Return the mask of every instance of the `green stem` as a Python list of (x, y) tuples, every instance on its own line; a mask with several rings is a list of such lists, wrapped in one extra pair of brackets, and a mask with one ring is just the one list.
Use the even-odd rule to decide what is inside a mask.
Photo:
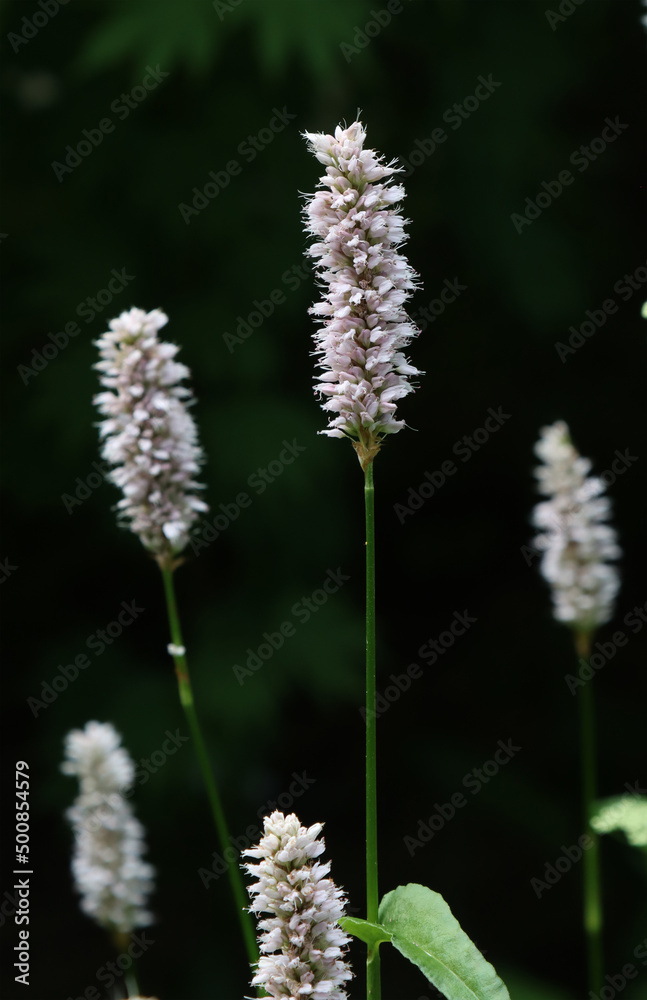
[[(191, 733), (208, 796), (213, 818), (223, 854), (226, 858), (225, 849), (231, 849), (227, 824), (206, 748), (196, 713), (187, 662), (185, 652), (173, 656), (178, 683), (180, 700), (184, 710)], [(258, 952), (253, 925), (247, 908), (247, 899), (238, 864), (230, 863), (227, 869), (232, 891), (249, 961), (252, 965), (258, 961)], [(160, 562), (164, 586), (172, 644), (179, 649), (184, 650), (182, 635), (175, 593), (173, 577), (173, 568)]]
[(140, 992), (135, 971), (135, 960), (132, 959), (133, 963), (130, 972), (125, 973), (125, 983), (127, 995), (129, 997), (136, 997), (140, 996)]
[(130, 949), (131, 943), (131, 934), (126, 932), (114, 932), (112, 936), (114, 946), (117, 953), (118, 962), (123, 953), (130, 957), (132, 963), (129, 970), (125, 974), (125, 979), (126, 995), (129, 997), (138, 997), (140, 993), (137, 977), (137, 966), (136, 961), (131, 955)]
[[(375, 594), (375, 550), (373, 464), (370, 460), (365, 469), (366, 562), (366, 862), (367, 884), (367, 920), (377, 924), (378, 917), (377, 808), (376, 739), (376, 714), (375, 709), (376, 687)], [(381, 992), (379, 945), (367, 952), (367, 997), (371, 1000), (380, 1000)]]
[[(598, 835), (592, 829), (590, 820), (597, 795), (596, 780), (596, 744), (594, 698), (589, 681), (580, 688), (578, 695), (580, 714), (582, 800), (585, 830), (594, 845), (583, 853), (584, 886), (583, 909), (583, 919), (587, 945), (589, 990), (597, 996), (603, 985), (602, 929), (603, 923)], [(576, 649), (579, 657), (590, 658), (591, 634), (579, 632), (576, 636)]]

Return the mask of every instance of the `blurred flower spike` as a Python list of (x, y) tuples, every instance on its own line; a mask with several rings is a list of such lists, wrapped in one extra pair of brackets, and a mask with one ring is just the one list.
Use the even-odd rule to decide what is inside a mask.
[(161, 563), (169, 565), (188, 543), (191, 526), (209, 508), (195, 493), (203, 487), (194, 480), (205, 460), (198, 444), (196, 426), (188, 410), (193, 401), (191, 391), (180, 383), (191, 374), (186, 366), (174, 360), (179, 348), (175, 345), (158, 340), (158, 332), (169, 320), (160, 309), (149, 312), (134, 308), (109, 322), (110, 329), (96, 341), (102, 358), (95, 366), (101, 373), (100, 381), (107, 391), (97, 394), (94, 401), (104, 419), (100, 425), (103, 458), (115, 467), (108, 478), (124, 492), (117, 506), (121, 521), (132, 530)]
[(611, 618), (620, 581), (617, 568), (608, 562), (621, 555), (614, 529), (605, 522), (610, 512), (610, 503), (604, 495), (605, 486), (600, 478), (588, 476), (592, 463), (578, 454), (571, 441), (568, 426), (561, 420), (549, 427), (544, 427), (534, 450), (543, 463), (536, 470), (539, 491), (550, 498), (536, 506), (533, 516), (534, 525), (541, 531), (536, 540), (536, 548), (543, 552), (540, 571), (552, 588), (555, 618), (570, 625), (580, 633), (590, 633)]
[(124, 796), (132, 787), (135, 771), (133, 762), (125, 749), (120, 746), (121, 738), (110, 723), (87, 722), (84, 730), (73, 730), (67, 735), (65, 743), (65, 759), (61, 767), (63, 773), (78, 777), (80, 785), (79, 794), (67, 816), (74, 830), (75, 842), (72, 870), (76, 886), (81, 898), (81, 909), (101, 926), (113, 933), (127, 934), (136, 928), (152, 924), (152, 917), (146, 908), (146, 900), (153, 886), (153, 867), (142, 859), (144, 848), (144, 831)]

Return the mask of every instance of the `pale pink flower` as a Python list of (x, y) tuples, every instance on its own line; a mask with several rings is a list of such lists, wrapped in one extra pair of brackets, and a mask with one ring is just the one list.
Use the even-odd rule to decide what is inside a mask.
[(343, 1000), (347, 995), (343, 984), (353, 976), (344, 958), (350, 939), (339, 926), (346, 902), (343, 892), (328, 877), (331, 864), (315, 861), (325, 850), (324, 840), (318, 838), (323, 826), (319, 822), (306, 830), (295, 814), (286, 816), (277, 811), (264, 818), (264, 834), (258, 846), (243, 851), (244, 855), (261, 859), (259, 864), (246, 864), (246, 871), (259, 878), (248, 890), (253, 899), (250, 912), (269, 913), (270, 917), (259, 921), (261, 958), (251, 985), (263, 987), (270, 996), (298, 1000)]
[(110, 331), (103, 334), (97, 342), (102, 360), (94, 366), (101, 372), (101, 383), (108, 391), (97, 394), (94, 401), (105, 420), (100, 425), (101, 438), (105, 438), (102, 457), (115, 466), (108, 478), (124, 492), (117, 508), (124, 522), (160, 560), (169, 560), (187, 546), (191, 526), (208, 507), (195, 493), (203, 487), (194, 480), (204, 460), (197, 439), (197, 429), (187, 408), (193, 403), (191, 391), (180, 383), (191, 374), (186, 366), (174, 360), (178, 346), (158, 340), (158, 332), (168, 321), (168, 317), (158, 309), (148, 312), (134, 308), (109, 322)]
[(406, 422), (395, 418), (396, 401), (414, 390), (407, 377), (421, 374), (401, 352), (419, 332), (403, 308), (417, 285), (417, 276), (399, 249), (406, 240), (405, 223), (397, 204), (405, 197), (402, 185), (392, 183), (393, 176), (402, 170), (364, 147), (366, 132), (358, 120), (347, 128), (337, 127), (334, 135), (304, 133), (313, 154), (327, 168), (318, 185), (324, 189), (309, 197), (305, 208), (306, 229), (316, 239), (307, 252), (316, 260), (315, 271), (324, 288), (323, 299), (309, 310), (324, 324), (314, 335), (320, 370), (314, 390), (327, 398), (322, 408), (330, 414), (329, 427), (320, 433), (351, 439), (364, 468), (373, 459), (386, 435), (402, 430)]
[(543, 463), (536, 470), (539, 491), (550, 498), (536, 505), (533, 515), (534, 524), (540, 530), (535, 545), (542, 553), (541, 572), (552, 588), (555, 618), (583, 632), (591, 631), (611, 618), (620, 583), (618, 569), (608, 561), (617, 559), (621, 553), (614, 528), (606, 523), (610, 513), (610, 502), (604, 495), (605, 486), (600, 478), (588, 475), (592, 462), (580, 456), (571, 441), (568, 425), (561, 420), (543, 429), (534, 451)]
[(129, 933), (135, 928), (149, 925), (153, 918), (146, 908), (147, 898), (153, 886), (154, 869), (142, 857), (145, 848), (143, 827), (135, 817), (126, 796), (134, 783), (135, 769), (130, 756), (121, 745), (121, 738), (111, 723), (87, 722), (84, 730), (73, 730), (67, 734), (65, 745), (65, 760), (61, 767), (63, 773), (77, 777), (80, 784), (79, 796), (66, 814), (74, 830), (75, 841), (72, 869), (76, 887), (81, 896), (81, 909), (101, 926), (111, 931)]

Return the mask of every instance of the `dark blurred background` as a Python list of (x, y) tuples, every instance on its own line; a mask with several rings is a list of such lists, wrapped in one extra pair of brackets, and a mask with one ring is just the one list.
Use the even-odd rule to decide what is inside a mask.
[[(302, 198), (322, 173), (300, 133), (327, 131), (361, 113), (371, 147), (407, 162), (408, 258), (422, 278), (410, 310), (424, 329), (409, 354), (425, 375), (400, 410), (411, 427), (390, 440), (376, 461), (380, 693), (416, 662), (425, 672), (378, 720), (381, 892), (415, 880), (440, 892), (518, 1000), (588, 1000), (580, 919), (581, 865), (537, 898), (532, 884), (581, 834), (577, 705), (563, 678), (577, 669), (569, 630), (556, 624), (532, 549), (533, 449), (540, 427), (561, 417), (598, 474), (627, 454), (609, 489), (624, 555), (616, 618), (596, 636), (604, 644), (620, 629), (630, 638), (595, 674), (601, 796), (646, 786), (644, 634), (622, 619), (646, 602), (644, 506), (647, 454), (642, 422), (646, 281), (644, 170), (645, 31), (639, 2), (426, 2), (256, 0), (27, 3), (3, 6), (4, 207), (4, 537), (1, 548), (5, 626), (3, 919), (11, 912), (13, 761), (31, 765), (33, 815), (32, 984), (27, 991), (12, 981), (13, 920), (4, 919), (5, 996), (57, 1000), (104, 989), (96, 974), (113, 956), (107, 937), (80, 913), (68, 870), (72, 837), (63, 816), (77, 789), (59, 770), (64, 735), (92, 719), (114, 722), (135, 761), (151, 758), (171, 733), (187, 734), (172, 670), (159, 572), (135, 538), (115, 525), (116, 490), (97, 475), (95, 341), (112, 317), (132, 306), (168, 312), (167, 334), (192, 372), (211, 520), (245, 491), (253, 502), (209, 544), (189, 551), (177, 583), (196, 695), (236, 838), (277, 798), (307, 824), (325, 820), (328, 855), (357, 915), (364, 911), (363, 798), (363, 503), (361, 471), (350, 445), (316, 435), (326, 422), (311, 390), (314, 282), (303, 268)], [(225, 877), (201, 880), (218, 850), (192, 748), (185, 743), (137, 786), (133, 799), (158, 873), (151, 946), (139, 964), (141, 990), (165, 1000), (234, 1000), (250, 989)], [(614, 976), (630, 961), (641, 971), (622, 993), (629, 1000), (647, 996), (647, 972), (633, 952), (647, 936), (645, 855), (609, 837), (603, 846), (606, 971)], [(384, 955), (384, 1000), (417, 1000), (438, 995), (396, 952)], [(241, 685), (233, 672), (285, 621), (297, 632)], [(434, 664), (423, 665), (419, 648), (448, 629), (457, 612), (477, 620)], [(29, 701), (85, 651), (92, 662), (52, 703), (32, 712)], [(493, 757), (499, 739), (522, 748), (475, 796), (462, 780)], [(468, 804), (412, 854), (410, 841), (441, 805), (462, 789)], [(306, 623), (293, 606), (321, 587), (330, 569), (350, 578)], [(114, 620), (125, 600), (144, 610), (101, 654), (87, 640)], [(413, 513), (397, 508), (449, 460), (457, 470)], [(261, 493), (255, 474), (278, 458), (287, 440), (303, 449)], [(490, 408), (508, 416), (477, 452), (462, 440), (483, 427)], [(353, 998), (363, 995), (363, 946), (353, 947)], [(309, 788), (290, 802), (289, 787), (304, 772)], [(613, 141), (598, 143), (607, 119), (617, 123)], [(564, 169), (573, 179), (555, 196)], [(456, 301), (438, 299), (452, 285)]]

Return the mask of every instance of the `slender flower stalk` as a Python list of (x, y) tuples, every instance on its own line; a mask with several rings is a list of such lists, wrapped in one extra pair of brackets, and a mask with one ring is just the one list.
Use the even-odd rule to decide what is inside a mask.
[(252, 899), (250, 912), (271, 915), (259, 921), (261, 957), (251, 985), (263, 988), (270, 996), (295, 1000), (343, 1000), (347, 997), (344, 984), (353, 976), (344, 958), (350, 939), (339, 926), (346, 902), (343, 892), (329, 877), (331, 863), (315, 861), (325, 850), (325, 842), (318, 837), (323, 827), (320, 822), (306, 829), (294, 813), (287, 816), (277, 811), (264, 818), (264, 835), (257, 846), (246, 850), (242, 854), (261, 860), (259, 864), (246, 864), (246, 871), (259, 879), (247, 889)]
[[(543, 464), (536, 471), (540, 492), (550, 498), (535, 507), (533, 521), (540, 532), (535, 545), (542, 553), (541, 572), (552, 588), (555, 618), (573, 628), (576, 656), (586, 659), (590, 658), (592, 635), (599, 626), (611, 619), (619, 586), (619, 571), (610, 561), (621, 555), (614, 529), (605, 522), (611, 510), (600, 478), (589, 476), (591, 461), (581, 457), (571, 443), (568, 425), (561, 421), (543, 429), (535, 450)], [(579, 692), (583, 815), (585, 828), (593, 843), (592, 848), (584, 854), (584, 927), (587, 940), (589, 987), (597, 995), (603, 984), (602, 932), (603, 920), (598, 837), (591, 824), (593, 805), (597, 797), (595, 715), (593, 692), (588, 683), (584, 681)]]
[[(598, 797), (597, 789), (595, 704), (591, 685), (585, 682), (578, 695), (580, 719), (580, 744), (582, 807), (585, 829), (592, 842), (592, 846), (583, 856), (584, 891), (583, 896), (583, 922), (587, 943), (588, 975), (590, 990), (597, 995), (603, 984), (603, 911), (599, 849), (599, 837), (591, 823), (594, 804)], [(576, 633), (575, 642), (577, 655), (587, 660), (591, 654), (591, 639), (589, 633)]]
[[(196, 712), (175, 594), (173, 566), (161, 565), (169, 624), (172, 641), (167, 648), (174, 660), (180, 698), (192, 736), (207, 793), (222, 852), (231, 851), (231, 840), (223, 807)], [(246, 897), (238, 865), (228, 864), (228, 876), (249, 961), (254, 962), (258, 956), (252, 923), (246, 910)]]
[(128, 935), (136, 928), (150, 925), (153, 918), (147, 908), (147, 898), (153, 886), (154, 868), (142, 859), (144, 848), (144, 831), (125, 796), (132, 789), (135, 773), (134, 765), (126, 750), (121, 747), (121, 738), (111, 724), (91, 721), (81, 730), (72, 730), (65, 739), (65, 759), (61, 767), (64, 774), (78, 777), (80, 785), (79, 795), (66, 814), (74, 830), (75, 841), (72, 870), (76, 886), (81, 898), (81, 910), (114, 935)]
[[(367, 889), (367, 921), (377, 924), (379, 903), (378, 884), (377, 807), (377, 767), (376, 728), (377, 714), (375, 710), (376, 694), (376, 620), (375, 597), (375, 552), (373, 463), (369, 462), (365, 470), (366, 574), (366, 773), (366, 867)], [(381, 990), (379, 946), (367, 950), (367, 996), (373, 1000), (379, 1000)]]
[[(109, 478), (124, 491), (117, 507), (122, 523), (133, 531), (158, 562), (162, 575), (171, 639), (167, 648), (174, 661), (180, 699), (193, 739), (222, 851), (231, 847), (225, 815), (196, 712), (174, 587), (174, 570), (182, 563), (181, 554), (188, 543), (190, 528), (208, 506), (197, 494), (202, 488), (195, 478), (205, 460), (197, 438), (197, 430), (188, 408), (194, 403), (191, 391), (182, 383), (191, 374), (186, 366), (174, 360), (179, 347), (159, 340), (158, 332), (169, 320), (160, 309), (147, 313), (135, 307), (109, 322), (110, 330), (97, 341), (101, 358), (97, 365), (105, 391), (95, 396), (95, 402), (104, 420), (100, 426), (104, 459), (115, 466)], [(227, 871), (249, 960), (254, 961), (258, 956), (251, 919), (245, 909), (246, 897), (239, 869), (232, 863)]]
[[(366, 528), (366, 820), (367, 920), (377, 923), (378, 901), (376, 728), (375, 581), (374, 504), (373, 461), (387, 435), (399, 432), (406, 422), (395, 417), (396, 401), (414, 390), (407, 378), (420, 374), (402, 352), (419, 332), (404, 309), (418, 283), (417, 276), (399, 249), (407, 239), (399, 206), (405, 194), (402, 185), (392, 183), (400, 168), (364, 146), (366, 131), (358, 120), (347, 128), (337, 127), (334, 135), (304, 133), (313, 154), (327, 168), (319, 183), (320, 190), (307, 199), (304, 212), (307, 231), (314, 239), (307, 253), (316, 260), (315, 270), (323, 289), (322, 300), (309, 310), (323, 324), (313, 335), (320, 368), (314, 391), (326, 400), (322, 407), (329, 416), (328, 427), (319, 433), (351, 440), (364, 473)], [(373, 1000), (381, 998), (378, 948), (367, 951), (367, 996)]]

